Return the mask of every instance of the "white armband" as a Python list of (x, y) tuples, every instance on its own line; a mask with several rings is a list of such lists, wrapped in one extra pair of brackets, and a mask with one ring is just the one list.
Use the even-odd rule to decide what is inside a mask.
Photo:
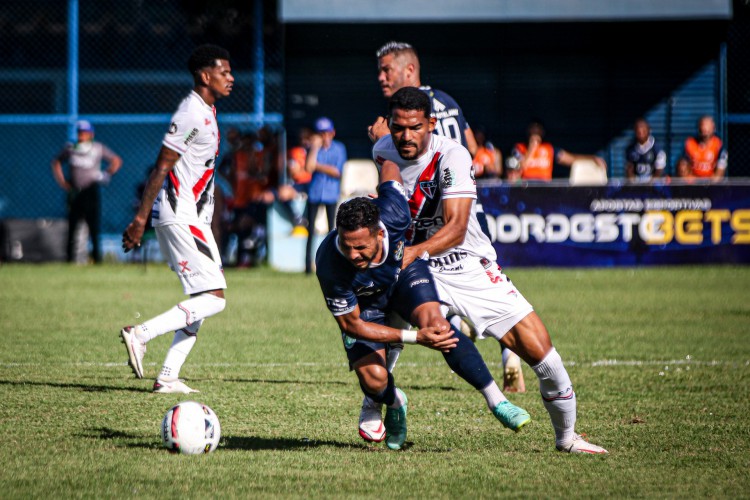
[(405, 344), (417, 344), (417, 332), (413, 330), (401, 330), (401, 341)]

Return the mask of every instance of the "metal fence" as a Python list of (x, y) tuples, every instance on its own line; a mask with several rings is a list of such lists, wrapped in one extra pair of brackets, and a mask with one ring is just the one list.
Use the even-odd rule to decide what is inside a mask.
[(231, 52), (231, 62), (236, 81), (232, 96), (217, 103), (221, 132), (231, 126), (250, 131), (265, 125), (282, 128), (283, 84), (282, 30), (276, 25), (276, 3), (262, 0), (195, 2), (175, 0), (4, 0), (0, 16), (0, 133), (4, 154), (0, 160), (4, 181), (0, 186), (0, 218), (56, 218), (65, 216), (65, 197), (50, 174), (50, 161), (73, 136), (73, 125), (78, 118), (89, 119), (96, 127), (96, 139), (108, 145), (124, 159), (121, 171), (103, 191), (102, 232), (120, 232), (132, 215), (136, 188), (154, 161), (171, 115), (181, 98), (192, 88), (192, 79), (186, 68), (187, 57), (199, 43), (213, 43), (226, 47)]

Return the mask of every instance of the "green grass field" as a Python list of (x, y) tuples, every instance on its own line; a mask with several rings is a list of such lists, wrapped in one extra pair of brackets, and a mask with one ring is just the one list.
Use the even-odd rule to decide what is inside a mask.
[[(503, 428), (485, 407), (483, 398), (449, 370), (438, 352), (417, 346), (407, 347), (394, 374), (410, 399), (408, 448), (397, 453), (362, 441), (356, 432), (361, 394), (354, 375), (348, 371), (339, 335), (314, 278), (262, 269), (228, 270), (227, 310), (204, 323), (198, 342), (180, 375), (202, 393), (188, 396), (151, 394), (150, 389), (172, 337), (168, 334), (150, 342), (145, 360), (147, 379), (136, 381), (126, 363), (127, 356), (118, 336), (120, 327), (157, 315), (184, 298), (176, 277), (162, 264), (73, 267), (62, 265), (4, 265), (0, 267), (0, 388), (0, 498), (241, 498), (264, 497), (307, 498), (749, 498), (750, 488), (750, 267), (720, 266), (617, 269), (517, 269), (505, 270), (543, 318), (572, 378), (578, 398), (578, 430), (610, 451), (609, 456), (573, 456), (556, 452), (550, 422), (539, 397), (534, 373), (524, 365), (528, 392), (510, 397), (531, 413), (533, 421), (517, 435)], [(202, 400), (217, 412), (224, 432), (217, 452), (200, 456), (171, 455), (160, 446), (160, 422), (169, 406), (186, 399)], [(497, 379), (502, 378), (498, 342), (484, 340), (477, 344)]]

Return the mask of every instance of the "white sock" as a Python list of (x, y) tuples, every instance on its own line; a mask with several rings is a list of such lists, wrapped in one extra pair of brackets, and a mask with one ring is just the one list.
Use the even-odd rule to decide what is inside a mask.
[(404, 398), (402, 397), (402, 393), (396, 389), (396, 393), (395, 398), (393, 404), (389, 405), (389, 408), (396, 409), (397, 409), (403, 406), (406, 402)]
[(480, 391), (485, 398), (488, 407), (492, 412), (498, 404), (502, 402), (507, 400), (507, 399), (499, 388), (499, 387), (494, 380), (491, 383)]
[(576, 400), (571, 381), (560, 356), (554, 347), (538, 365), (531, 367), (538, 376), (543, 403), (549, 414), (555, 431), (556, 445), (560, 446), (568, 443), (575, 437), (576, 407)]
[(138, 326), (136, 336), (143, 342), (148, 342), (154, 338), (171, 331), (177, 331), (203, 319), (221, 312), (225, 308), (226, 300), (208, 293), (204, 293), (182, 302), (158, 316), (149, 320)]
[(182, 366), (197, 340), (197, 332), (204, 320), (201, 320), (185, 328), (176, 331), (171, 345), (166, 356), (158, 378), (163, 379), (177, 379)]

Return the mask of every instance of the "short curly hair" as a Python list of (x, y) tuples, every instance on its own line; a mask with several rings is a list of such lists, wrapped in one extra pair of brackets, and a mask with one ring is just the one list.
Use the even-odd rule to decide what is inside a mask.
[(345, 231), (354, 231), (363, 228), (368, 228), (371, 234), (377, 231), (379, 227), (380, 217), (380, 211), (377, 205), (369, 197), (356, 197), (342, 203), (339, 208), (336, 217), (336, 223), (337, 229)]
[(194, 74), (203, 68), (216, 66), (216, 60), (229, 60), (230, 56), (229, 51), (219, 46), (211, 44), (204, 44), (195, 48), (188, 61), (188, 68), (191, 74)]

